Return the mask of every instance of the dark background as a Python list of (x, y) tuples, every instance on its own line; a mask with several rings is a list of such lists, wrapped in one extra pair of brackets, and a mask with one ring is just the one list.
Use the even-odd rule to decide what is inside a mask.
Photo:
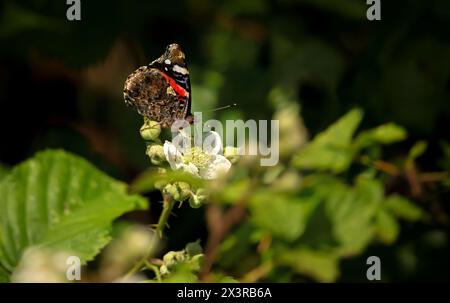
[[(129, 182), (150, 164), (144, 153), (145, 147), (138, 131), (143, 119), (124, 105), (122, 94), (123, 82), (129, 73), (161, 55), (167, 44), (175, 42), (183, 46), (190, 69), (194, 110), (206, 110), (236, 102), (237, 108), (215, 112), (216, 117), (225, 118), (270, 119), (277, 105), (269, 96), (273, 88), (280, 88), (300, 105), (305, 124), (313, 136), (356, 105), (365, 111), (364, 128), (392, 121), (405, 127), (410, 135), (405, 142), (388, 148), (385, 157), (392, 159), (404, 157), (413, 143), (420, 139), (428, 142), (428, 150), (418, 161), (419, 170), (429, 172), (450, 170), (448, 139), (450, 109), (450, 0), (419, 1), (382, 1), (382, 21), (368, 21), (366, 17), (367, 6), (364, 0), (304, 0), (142, 1), (81, 1), (81, 21), (67, 21), (65, 1), (30, 1), (2, 1), (0, 5), (0, 162), (7, 166), (15, 165), (45, 148), (62, 148), (83, 156), (114, 177)], [(450, 279), (448, 216), (448, 185), (435, 185), (425, 190), (416, 200), (436, 212), (438, 219), (412, 226), (406, 226), (394, 248), (374, 247), (361, 257), (343, 262), (341, 281), (352, 281), (361, 276), (358, 266), (369, 255), (383, 254), (391, 280), (417, 281)], [(169, 248), (179, 249), (188, 234), (204, 235), (202, 213), (185, 208), (178, 214), (186, 228), (170, 237)]]

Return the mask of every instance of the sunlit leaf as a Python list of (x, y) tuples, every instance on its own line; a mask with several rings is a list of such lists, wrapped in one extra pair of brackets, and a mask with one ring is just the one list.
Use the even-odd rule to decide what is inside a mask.
[(405, 129), (393, 123), (387, 123), (389, 124), (384, 124), (377, 127), (376, 128), (361, 132), (356, 139), (355, 143), (359, 149), (373, 143), (389, 144), (403, 140), (407, 137), (407, 133)]
[(83, 263), (92, 259), (110, 239), (109, 235), (112, 221), (127, 211), (139, 208), (145, 208), (147, 202), (141, 197), (127, 194), (127, 189), (126, 185), (111, 178), (101, 172), (84, 160), (74, 155), (59, 150), (38, 153), (35, 157), (15, 167), (0, 184), (0, 210), (0, 273), (6, 270), (9, 274), (14, 270), (26, 248), (33, 246), (69, 251), (80, 258)]
[(351, 139), (362, 118), (362, 112), (359, 110), (352, 110), (323, 132), (317, 135), (312, 142), (298, 152), (294, 157), (292, 162), (294, 166), (300, 169), (307, 169), (328, 170), (337, 173), (344, 171), (349, 165), (352, 159), (354, 152), (351, 145)]

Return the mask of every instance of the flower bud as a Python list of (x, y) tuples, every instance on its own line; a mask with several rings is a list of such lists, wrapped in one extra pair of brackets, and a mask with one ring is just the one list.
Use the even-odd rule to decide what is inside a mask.
[(160, 266), (159, 270), (162, 276), (163, 274), (163, 276), (169, 274), (170, 272), (167, 267), (167, 266), (163, 264), (163, 265)]
[(199, 188), (196, 193), (190, 197), (189, 202), (190, 206), (193, 208), (197, 208), (201, 207), (203, 203), (207, 200), (208, 197), (207, 192), (205, 189)]
[(189, 184), (185, 182), (176, 182), (173, 184), (175, 184), (178, 190), (178, 196), (174, 196), (174, 200), (181, 202), (187, 199), (188, 199), (191, 194), (191, 189)]
[(175, 182), (172, 184), (168, 184), (164, 187), (163, 192), (163, 193), (168, 195), (171, 197), (176, 201), (181, 202), (187, 199), (191, 195), (191, 191), (190, 186), (188, 183), (184, 182)]
[(149, 141), (153, 141), (157, 140), (161, 132), (161, 126), (158, 122), (149, 120), (148, 119), (144, 119), (144, 124), (141, 126), (140, 131), (141, 137), (145, 140)]
[(180, 262), (186, 261), (184, 260), (186, 259), (185, 252), (183, 251), (170, 251), (164, 255), (163, 258), (164, 265), (168, 268)]
[(146, 153), (150, 158), (152, 164), (157, 165), (161, 165), (166, 159), (164, 153), (163, 146), (156, 144), (151, 144), (147, 146), (147, 150)]

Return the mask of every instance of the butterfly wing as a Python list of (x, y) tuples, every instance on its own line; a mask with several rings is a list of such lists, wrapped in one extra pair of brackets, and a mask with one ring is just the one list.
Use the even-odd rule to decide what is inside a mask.
[(171, 44), (162, 56), (147, 66), (141, 67), (130, 75), (125, 82), (124, 93), (125, 103), (135, 107), (138, 113), (160, 123), (164, 127), (170, 127), (174, 121), (186, 119), (192, 122), (191, 105), (191, 94), (189, 73), (184, 59), (184, 55), (178, 45)]

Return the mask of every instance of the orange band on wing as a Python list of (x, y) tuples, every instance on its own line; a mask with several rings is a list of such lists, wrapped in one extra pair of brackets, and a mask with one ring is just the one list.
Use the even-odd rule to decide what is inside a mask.
[(169, 83), (170, 85), (175, 91), (178, 95), (183, 97), (187, 97), (187, 93), (185, 89), (176, 83), (175, 80), (174, 80), (163, 72), (161, 72), (164, 77)]

